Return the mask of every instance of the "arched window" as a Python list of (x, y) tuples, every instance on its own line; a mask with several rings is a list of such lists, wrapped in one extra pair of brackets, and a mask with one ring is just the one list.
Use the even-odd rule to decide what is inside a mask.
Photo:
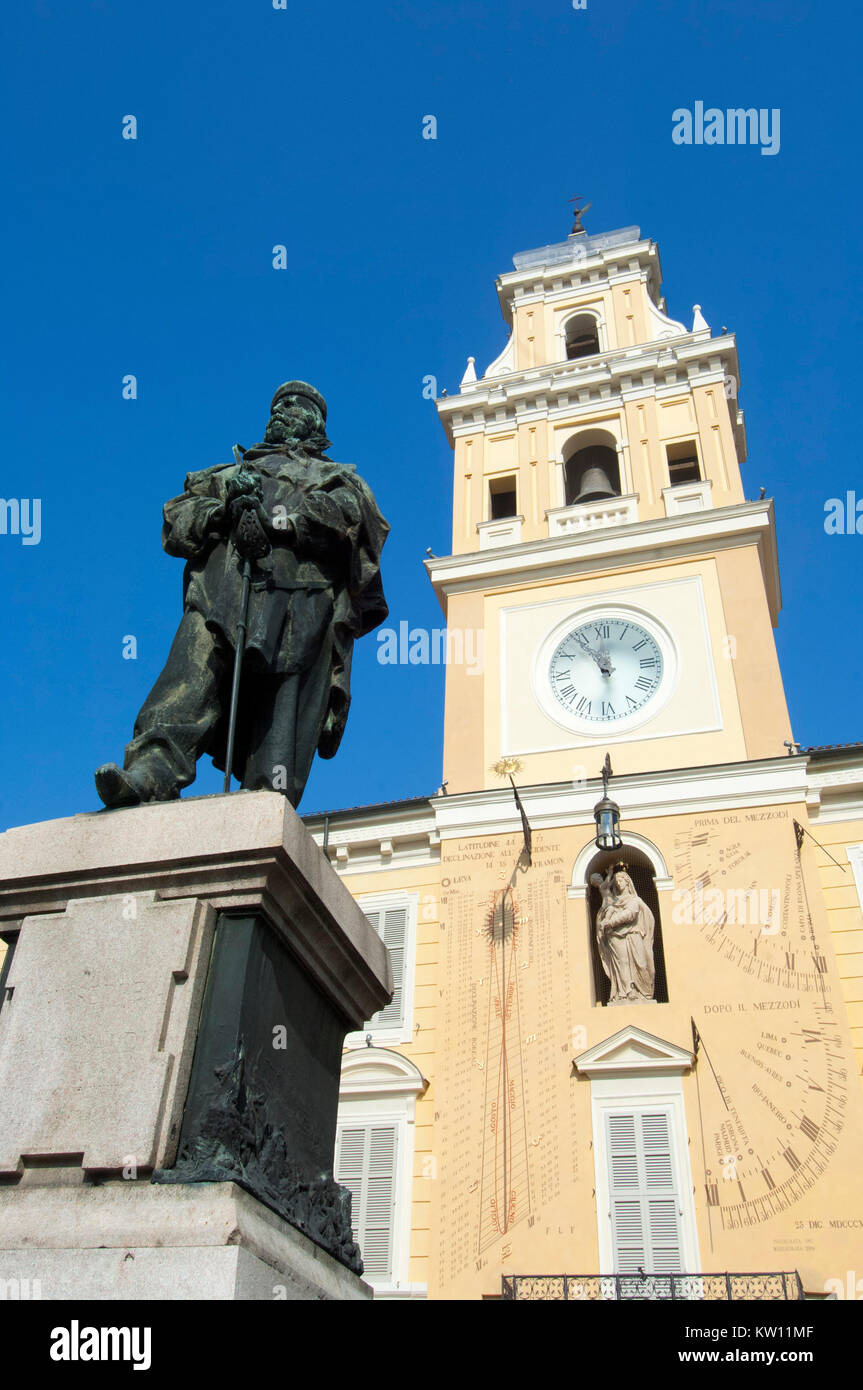
[(592, 315), (582, 314), (572, 318), (565, 324), (565, 347), (567, 360), (572, 360), (595, 354), (600, 352), (597, 321)]
[(668, 1002), (668, 994), (659, 903), (654, 877), (654, 866), (644, 852), (630, 845), (624, 845), (621, 849), (614, 851), (598, 851), (589, 863), (586, 874), (590, 956), (593, 967), (596, 1004), (604, 1006), (609, 1004), (612, 986), (601, 957), (597, 935), (597, 917), (603, 902), (599, 887), (590, 882), (594, 874), (604, 875), (611, 866), (617, 863), (624, 865), (636, 893), (652, 914), (654, 919), (652, 952), (655, 977), (654, 998), (658, 1003)]
[(616, 450), (606, 445), (592, 444), (575, 451), (565, 462), (564, 468), (565, 480), (565, 502), (567, 506), (620, 495), (620, 474)]
[[(403, 1055), (387, 1049), (362, 1046), (343, 1055), (335, 1147), (334, 1170), (336, 1181), (348, 1188), (352, 1198), (352, 1229), (362, 1254), (366, 1279), (375, 1289), (376, 1298), (426, 1297), (426, 1286), (409, 1282), (412, 1195), (415, 1149), (416, 1103), (429, 1085), (413, 1062)], [(434, 1166), (434, 1156), (423, 1153), (423, 1175)]]

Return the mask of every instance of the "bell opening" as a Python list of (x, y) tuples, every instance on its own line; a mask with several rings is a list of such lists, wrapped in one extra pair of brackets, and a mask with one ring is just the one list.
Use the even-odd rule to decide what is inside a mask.
[(591, 445), (575, 452), (565, 464), (566, 505), (575, 505), (587, 502), (593, 502), (620, 496), (619, 466), (615, 449), (602, 445)]

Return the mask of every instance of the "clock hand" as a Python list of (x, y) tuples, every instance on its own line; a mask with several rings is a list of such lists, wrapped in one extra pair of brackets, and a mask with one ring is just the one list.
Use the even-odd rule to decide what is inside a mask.
[(576, 639), (582, 652), (592, 658), (598, 666), (602, 673), (607, 676), (611, 674), (615, 668), (611, 665), (609, 654), (604, 649), (596, 650), (589, 645), (586, 640), (577, 636)]
[(609, 676), (614, 672), (615, 668), (611, 662), (610, 656), (605, 648), (601, 648), (597, 656), (597, 664), (604, 675)]

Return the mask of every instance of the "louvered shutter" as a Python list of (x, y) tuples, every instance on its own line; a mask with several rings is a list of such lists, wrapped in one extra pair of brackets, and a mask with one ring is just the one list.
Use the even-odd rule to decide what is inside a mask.
[(391, 1002), (367, 1023), (365, 1027), (400, 1027), (404, 1022), (404, 995), (403, 991), (408, 920), (408, 907), (404, 906), (373, 910), (365, 913), (367, 920), (383, 939), (390, 953), (393, 974), (394, 992)]
[(615, 1273), (636, 1273), (640, 1267), (647, 1273), (681, 1272), (680, 1200), (676, 1187), (672, 1150), (671, 1117), (667, 1110), (609, 1113), (605, 1116)]
[(397, 1125), (390, 1123), (364, 1125), (343, 1125), (338, 1133), (335, 1175), (338, 1182), (350, 1189), (352, 1197), (352, 1226), (354, 1237), (361, 1250), (366, 1275), (392, 1279), (393, 1248), (398, 1140)]

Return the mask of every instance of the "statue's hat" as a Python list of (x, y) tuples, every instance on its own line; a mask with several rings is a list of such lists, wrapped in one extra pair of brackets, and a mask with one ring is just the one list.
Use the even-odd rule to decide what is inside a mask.
[(315, 388), (308, 383), (298, 380), (294, 380), (282, 384), (275, 393), (271, 405), (271, 411), (275, 408), (276, 404), (282, 399), (289, 396), (298, 396), (306, 398), (319, 409), (325, 422), (327, 417), (327, 408), (325, 399)]

